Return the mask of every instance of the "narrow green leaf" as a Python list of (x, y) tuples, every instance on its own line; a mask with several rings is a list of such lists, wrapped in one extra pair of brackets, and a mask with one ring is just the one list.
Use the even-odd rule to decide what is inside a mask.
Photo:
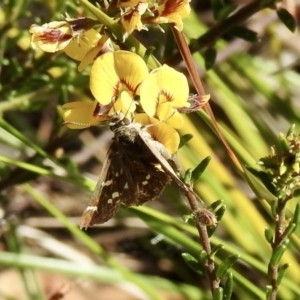
[(216, 201), (212, 203), (212, 204), (207, 207), (209, 209), (213, 211), (217, 209), (224, 201), (223, 199), (220, 199)]
[(226, 210), (226, 205), (222, 205), (215, 213), (215, 215), (218, 221), (221, 221), (224, 214), (225, 214)]
[(285, 230), (282, 236), (282, 239), (286, 239), (287, 238), (296, 230), (297, 226), (295, 223), (290, 223), (286, 229)]
[(277, 281), (276, 279), (277, 286), (280, 286), (282, 280), (286, 272), (290, 265), (287, 263), (283, 265), (278, 268), (278, 272)]
[(300, 220), (300, 203), (299, 201), (296, 205), (294, 213), (293, 221), (292, 222), (296, 224), (298, 226), (299, 226)]
[(300, 197), (300, 189), (299, 188), (293, 191), (293, 197), (296, 198)]
[[(272, 265), (276, 265), (279, 264), (280, 261), (283, 255), (287, 248), (287, 245), (283, 244), (279, 246), (274, 252), (270, 260), (270, 264)], [(288, 240), (289, 239), (285, 240), (288, 241)]]
[(224, 286), (224, 289), (223, 294), (224, 292), (223, 300), (230, 300), (232, 295), (233, 289), (233, 276), (232, 272), (228, 272), (227, 278)]
[(203, 265), (207, 263), (207, 259), (208, 259), (207, 253), (203, 250), (202, 250), (199, 255), (200, 264), (204, 264)]
[(226, 6), (223, 0), (211, 0), (211, 8), (212, 6), (213, 13), (215, 20), (218, 20), (218, 16), (220, 12), (221, 12), (224, 7), (226, 7)]
[(188, 253), (182, 253), (182, 256), (186, 263), (196, 272), (201, 275), (205, 274), (205, 270), (204, 266), (203, 266), (199, 263), (197, 259)]
[(190, 169), (187, 169), (184, 175), (183, 181), (185, 182), (183, 183), (189, 184), (191, 182), (192, 178), (192, 169), (188, 168)]
[(231, 34), (237, 37), (250, 42), (255, 43), (253, 42), (258, 42), (258, 36), (257, 32), (251, 30), (245, 27), (241, 26), (236, 26), (230, 30), (230, 34)]
[(271, 208), (272, 216), (275, 217), (277, 213), (276, 211), (277, 209), (277, 202), (276, 201), (272, 201), (270, 204)]
[(193, 214), (189, 214), (187, 215), (183, 215), (182, 218), (185, 223), (186, 223), (190, 220), (195, 218), (194, 217)]
[(217, 50), (214, 48), (208, 48), (204, 53), (203, 58), (204, 56), (205, 66), (206, 70), (209, 70), (213, 68), (217, 55)]
[(226, 6), (219, 10), (216, 15), (215, 18), (218, 22), (220, 22), (224, 20), (233, 12), (238, 8), (238, 5), (236, 4), (226, 4)]
[(287, 135), (287, 139), (292, 138), (295, 132), (295, 124), (292, 124), (288, 131), (286, 137)]
[(193, 138), (193, 135), (191, 134), (186, 134), (180, 137), (180, 141), (178, 149), (179, 149), (185, 145), (189, 141)]
[(286, 9), (282, 8), (281, 7), (278, 11), (277, 9), (277, 14), (279, 18), (282, 22), (291, 32), (295, 32), (295, 31), (297, 24), (295, 19)]
[(210, 254), (210, 258), (211, 257), (215, 256), (218, 251), (224, 249), (224, 245), (220, 244), (219, 244), (215, 246), (212, 250)]
[(272, 229), (271, 229), (267, 227), (266, 229), (265, 227), (265, 231), (264, 234), (265, 232), (265, 237), (267, 241), (271, 244), (273, 243), (273, 233)]
[(197, 167), (193, 170), (192, 174), (191, 179), (192, 182), (196, 182), (201, 176), (207, 167), (212, 157), (208, 156), (199, 163)]
[(149, 46), (151, 47), (148, 47), (145, 53), (143, 58), (146, 63), (147, 63), (149, 59), (155, 50), (155, 47), (153, 46)]
[(223, 298), (223, 288), (221, 287), (219, 287), (215, 289), (213, 293), (213, 300), (222, 300)]
[[(276, 196), (276, 192), (275, 188), (270, 179), (268, 174), (266, 172), (253, 168), (249, 166), (245, 166), (245, 168), (261, 182), (264, 186), (272, 195)], [(254, 182), (253, 183), (254, 185)]]
[(220, 265), (217, 270), (216, 275), (217, 278), (221, 280), (222, 280), (225, 275), (234, 263), (239, 259), (240, 255), (232, 255), (228, 257), (220, 264)]
[(278, 138), (279, 140), (279, 142), (282, 152), (285, 152), (290, 150), (290, 146), (288, 141), (285, 135), (281, 133), (280, 133)]

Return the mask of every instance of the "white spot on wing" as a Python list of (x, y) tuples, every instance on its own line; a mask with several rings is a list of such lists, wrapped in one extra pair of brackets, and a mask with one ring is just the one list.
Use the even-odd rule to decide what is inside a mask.
[(112, 204), (113, 202), (112, 198), (111, 200), (110, 198), (107, 202), (107, 204)]
[(127, 181), (124, 187), (124, 189), (128, 189), (129, 187)]
[(151, 177), (151, 176), (149, 173), (146, 177), (146, 180), (142, 182), (142, 185), (146, 185), (150, 183), (148, 181)]
[(112, 180), (108, 180), (104, 182), (103, 181), (102, 186), (110, 186), (112, 184)]
[(97, 211), (97, 206), (87, 206), (86, 211), (95, 211), (93, 212)]
[(115, 199), (113, 198), (118, 198), (120, 196), (118, 192), (114, 192), (113, 194), (112, 192), (112, 198)]

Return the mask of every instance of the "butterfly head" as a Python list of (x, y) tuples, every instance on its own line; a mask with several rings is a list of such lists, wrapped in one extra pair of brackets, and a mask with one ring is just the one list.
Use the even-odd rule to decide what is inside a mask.
[(125, 115), (121, 112), (117, 111), (111, 114), (108, 119), (108, 124), (111, 129), (111, 130), (115, 130), (114, 129), (122, 126), (126, 126), (130, 124), (132, 121)]

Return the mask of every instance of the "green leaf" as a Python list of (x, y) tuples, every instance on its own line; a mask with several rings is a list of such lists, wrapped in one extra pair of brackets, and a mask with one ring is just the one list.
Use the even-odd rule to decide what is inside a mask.
[(213, 292), (213, 300), (222, 300), (223, 298), (223, 288), (221, 287), (216, 288)]
[[(246, 170), (250, 172), (255, 177), (256, 181), (252, 180), (251, 181), (252, 183), (260, 194), (261, 194), (262, 198), (268, 199), (269, 201), (272, 200), (277, 200), (276, 196), (276, 192), (275, 188), (270, 179), (268, 174), (263, 171), (254, 168), (249, 166), (245, 166)], [(271, 195), (262, 189), (262, 184), (264, 188), (266, 188), (271, 194)], [(253, 178), (248, 178), (251, 179)]]
[(283, 153), (284, 152), (288, 151), (290, 150), (290, 146), (288, 141), (285, 135), (281, 133), (279, 133), (279, 138), (278, 136), (280, 146)]
[(207, 167), (212, 157), (208, 156), (199, 163), (197, 167), (193, 170), (191, 178), (191, 181), (194, 182), (198, 181), (201, 176)]
[(287, 238), (277, 249), (276, 248), (270, 260), (270, 264), (273, 265), (278, 265), (283, 255), (287, 248), (289, 241)]
[(270, 203), (271, 213), (272, 211), (272, 216), (275, 217), (277, 213), (277, 201), (273, 201)]
[(193, 135), (191, 134), (186, 134), (180, 137), (180, 143), (178, 149), (180, 149), (182, 147), (189, 141), (193, 138)]
[(220, 12), (221, 12), (223, 8), (224, 10), (224, 6), (225, 8), (226, 6), (223, 0), (211, 0), (211, 5), (213, 12), (213, 13), (215, 20), (218, 20), (218, 16)]
[(193, 214), (189, 214), (187, 215), (183, 215), (182, 218), (185, 223), (187, 223), (190, 219), (194, 219), (194, 218)]
[(295, 132), (295, 124), (291, 125), (291, 126), (288, 131), (286, 136), (288, 140), (289, 139), (294, 137), (293, 136)]
[(188, 168), (190, 169), (187, 169), (184, 175), (184, 179), (183, 180), (185, 184), (189, 184), (191, 182), (192, 176), (192, 169)]
[(223, 300), (230, 300), (232, 295), (233, 289), (233, 276), (232, 272), (228, 272), (227, 278), (224, 286), (224, 289), (223, 294), (224, 292)]
[(250, 42), (255, 43), (253, 42), (258, 42), (258, 36), (257, 32), (251, 30), (245, 27), (241, 26), (236, 26), (230, 30), (230, 34), (234, 35), (235, 36)]
[(300, 197), (300, 190), (298, 187), (297, 189), (293, 191), (293, 197), (296, 198)]
[(276, 281), (278, 287), (280, 285), (283, 278), (286, 272), (290, 265), (287, 263), (283, 265), (278, 268), (278, 273), (277, 279)]
[(203, 264), (203, 265), (207, 263), (208, 257), (207, 253), (205, 252), (207, 251), (202, 250), (199, 255), (199, 259), (201, 264)]
[(223, 260), (222, 262), (218, 268), (216, 273), (216, 277), (221, 280), (223, 279), (223, 278), (234, 263), (239, 259), (240, 255), (232, 255)]
[(271, 229), (267, 227), (266, 229), (265, 227), (265, 231), (264, 234), (265, 232), (265, 237), (267, 241), (271, 244), (273, 243), (273, 233), (272, 229)]
[(220, 221), (225, 213), (226, 211), (226, 205), (222, 205), (215, 213), (215, 215), (218, 221)]
[(211, 251), (210, 256), (211, 258), (216, 255), (216, 253), (220, 250), (224, 249), (224, 245), (220, 244), (216, 245)]
[(143, 58), (146, 63), (147, 63), (149, 59), (155, 50), (155, 47), (153, 46), (149, 47), (148, 47), (145, 53)]
[(278, 11), (277, 9), (277, 14), (279, 18), (282, 22), (291, 32), (295, 32), (295, 31), (297, 24), (295, 19), (286, 9), (282, 8), (281, 7)]
[(216, 201), (212, 203), (212, 204), (207, 207), (209, 209), (213, 211), (217, 209), (224, 201), (223, 199), (220, 199)]
[(218, 22), (225, 20), (231, 13), (237, 9), (238, 5), (236, 4), (226, 4), (226, 6), (219, 10), (216, 15), (215, 18)]
[(205, 270), (204, 266), (203, 266), (199, 263), (197, 259), (188, 253), (182, 253), (182, 256), (186, 263), (196, 272), (201, 275), (205, 274)]
[(206, 70), (209, 70), (213, 68), (217, 55), (217, 50), (214, 48), (208, 48), (204, 53), (203, 58), (204, 56), (205, 66)]
[(299, 226), (300, 220), (300, 203), (299, 201), (296, 205), (294, 213), (293, 221), (292, 222), (296, 224), (298, 226)]
[(295, 223), (290, 223), (286, 229), (285, 230), (282, 236), (282, 239), (286, 239), (287, 238), (296, 230), (297, 226)]

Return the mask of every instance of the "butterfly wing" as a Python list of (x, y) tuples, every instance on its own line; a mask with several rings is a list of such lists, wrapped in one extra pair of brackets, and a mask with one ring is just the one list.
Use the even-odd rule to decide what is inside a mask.
[(108, 154), (101, 171), (100, 177), (95, 188), (93, 192), (90, 200), (82, 216), (80, 227), (81, 229), (89, 227), (95, 224), (100, 224), (105, 222), (114, 216), (118, 210), (120, 205), (120, 197), (118, 196), (120, 193), (122, 188), (118, 181), (113, 180), (115, 177), (113, 161), (113, 154), (110, 147)]
[(122, 202), (127, 206), (136, 206), (141, 205), (148, 201), (157, 199), (164, 189), (166, 185), (170, 182), (170, 178), (159, 166), (156, 161), (154, 163), (150, 161), (141, 159), (141, 158), (134, 155), (134, 156), (129, 157), (130, 161), (130, 167), (124, 169), (126, 174), (125, 178), (131, 178), (131, 180), (128, 180), (128, 185), (129, 189), (125, 190), (122, 196)]
[[(143, 155), (139, 155), (134, 151), (130, 151), (126, 146), (114, 141), (109, 150), (108, 155), (103, 167), (99, 180), (91, 197), (91, 199), (83, 214), (80, 228), (86, 228), (97, 224), (101, 224), (112, 218), (117, 212), (121, 203), (123, 203), (127, 206), (137, 206), (154, 199), (160, 195), (166, 185), (170, 181), (170, 177), (161, 169), (156, 164), (156, 159), (153, 161), (144, 160)], [(143, 144), (142, 152), (149, 151)]]
[[(182, 182), (182, 181), (177, 175), (174, 170), (168, 161), (169, 158), (171, 161), (171, 156), (168, 151), (163, 145), (156, 141), (150, 138), (148, 138), (148, 135), (140, 134), (139, 136), (140, 138), (148, 149), (150, 149), (151, 153), (155, 157), (157, 161), (161, 166), (165, 173), (167, 173), (174, 181), (179, 187), (186, 191), (190, 190), (187, 185)], [(148, 132), (146, 128), (145, 127), (141, 130)], [(176, 165), (175, 161), (174, 164)], [(159, 148), (158, 146), (159, 143)]]

